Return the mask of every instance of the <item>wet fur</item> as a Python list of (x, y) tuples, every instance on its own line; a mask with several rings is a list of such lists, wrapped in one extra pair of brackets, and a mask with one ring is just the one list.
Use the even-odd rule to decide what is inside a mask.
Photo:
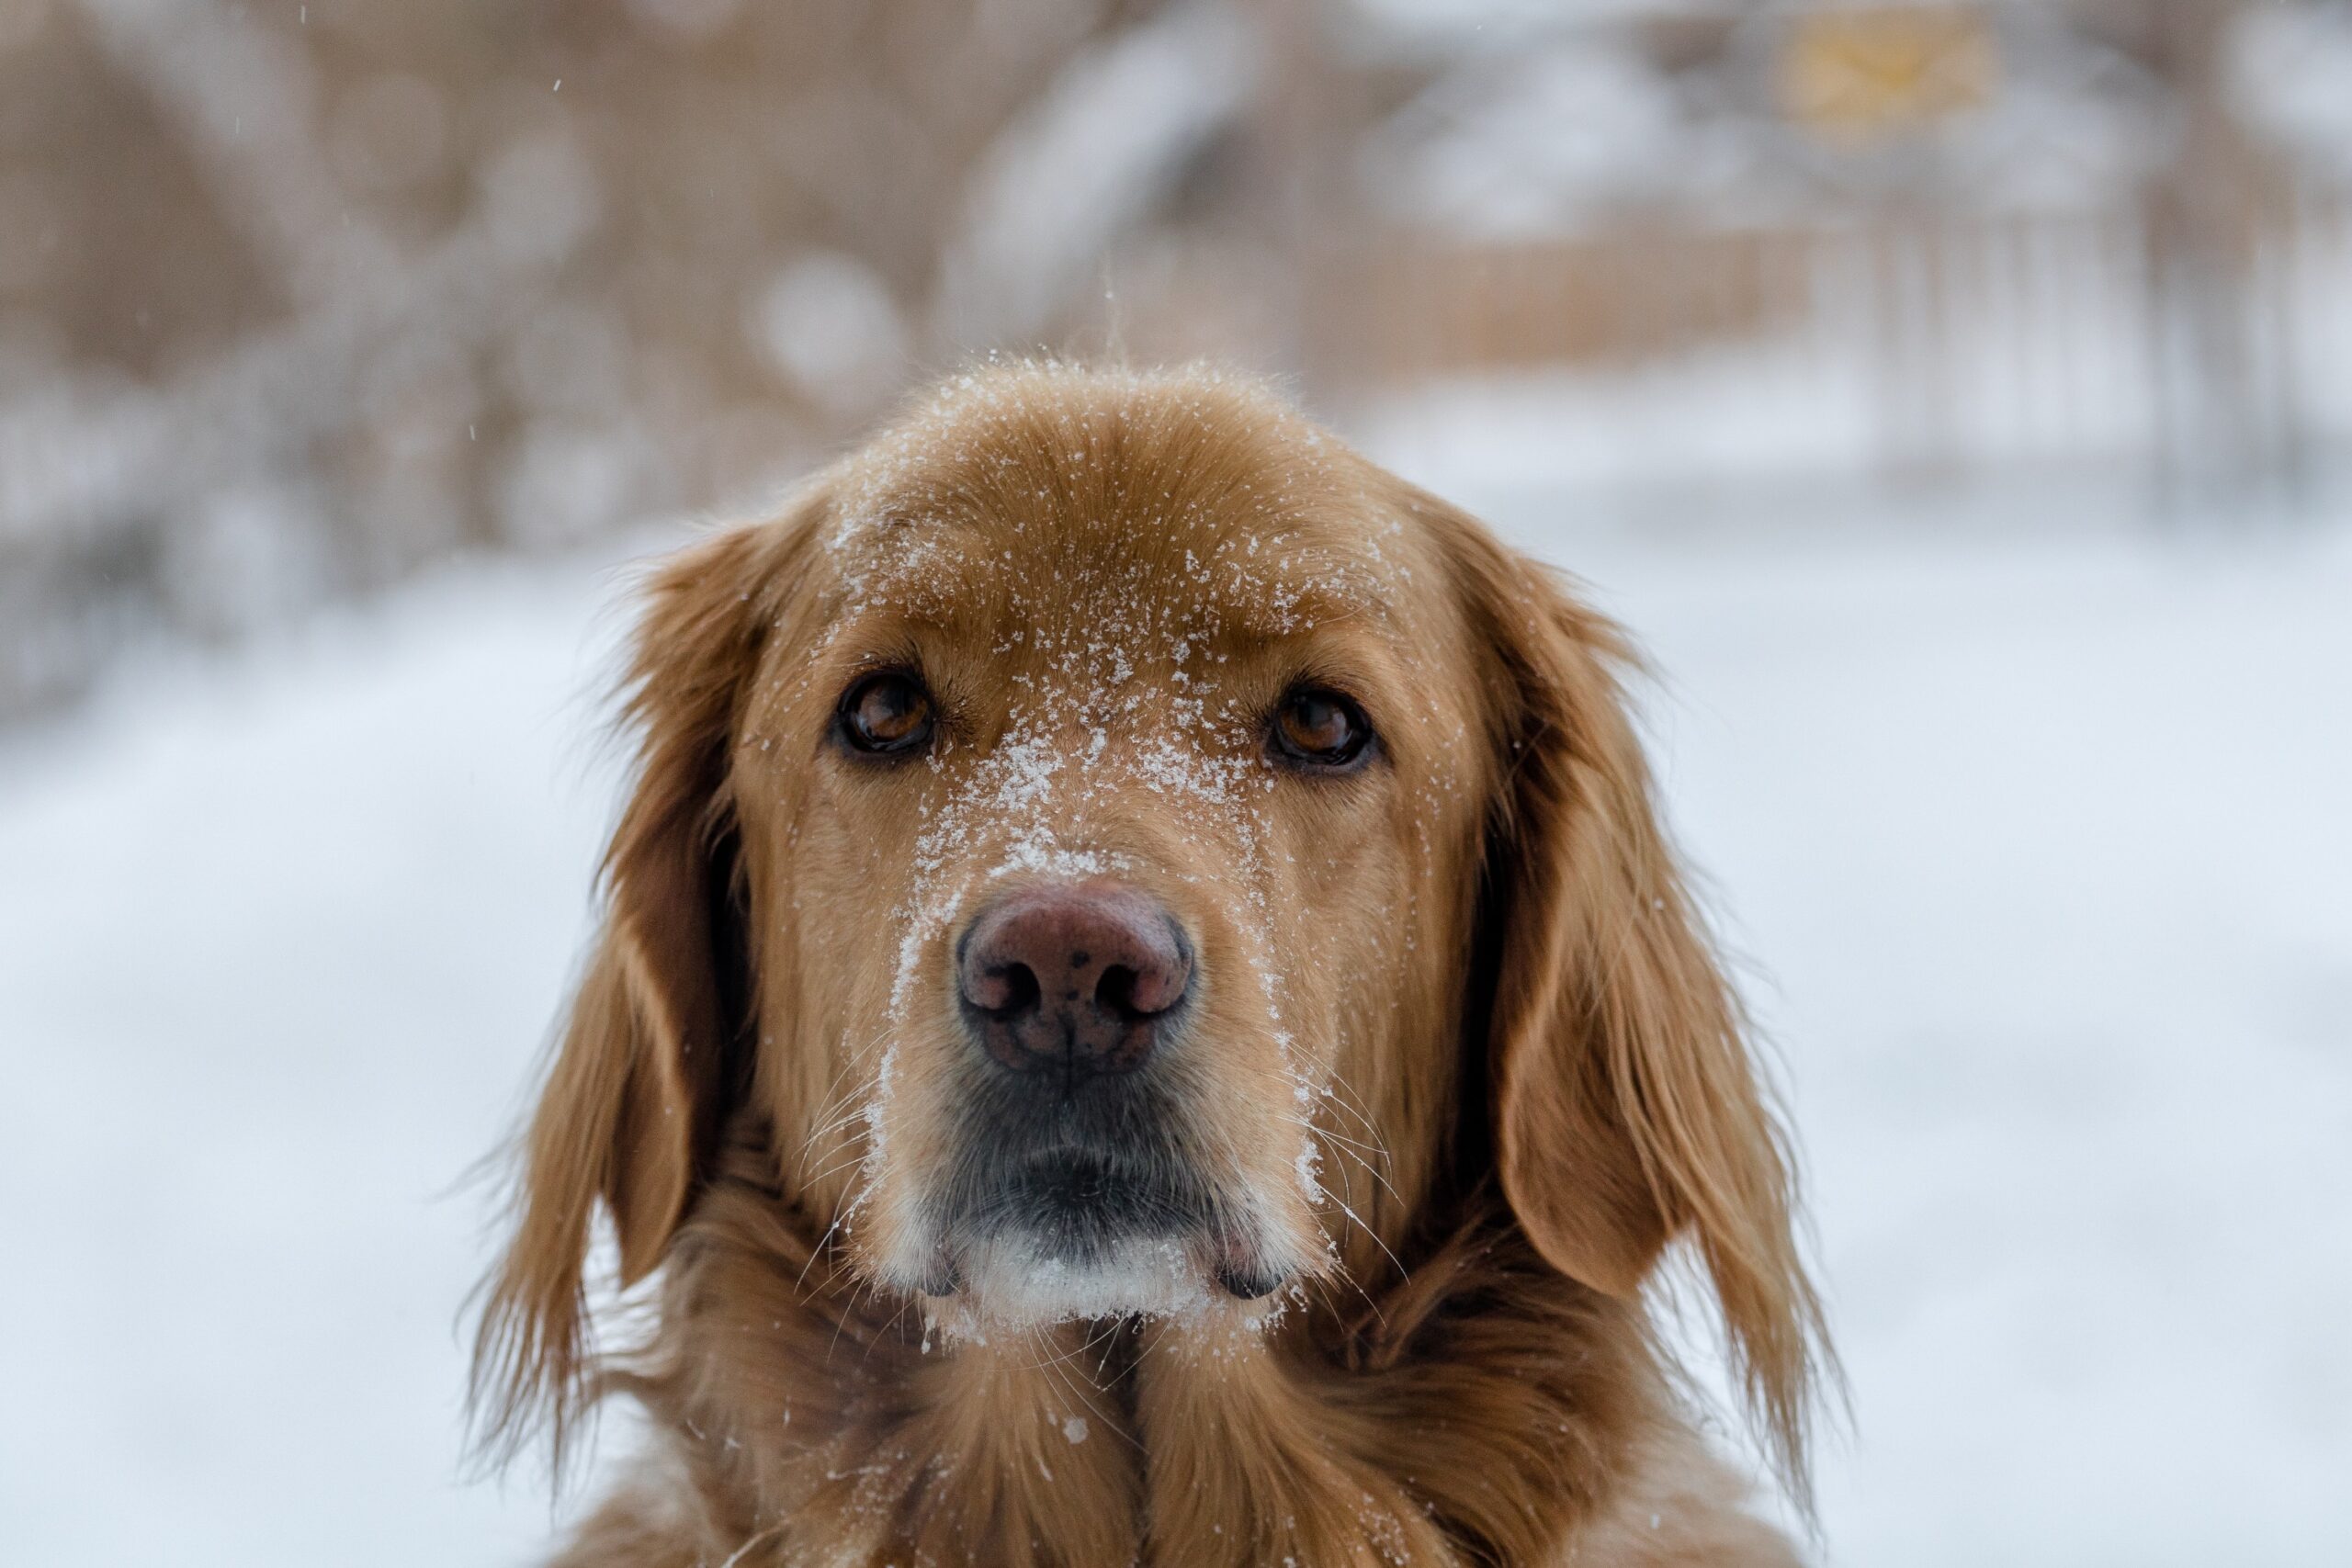
[[(1800, 1497), (1821, 1320), (1791, 1235), (1790, 1164), (1748, 1055), (1740, 1016), (1677, 875), (1615, 682), (1626, 655), (1613, 630), (1470, 519), (1352, 457), (1258, 389), (1217, 378), (1020, 367), (943, 398), (817, 485), (781, 522), (715, 536), (664, 570), (650, 589), (628, 709), (642, 738), (637, 788), (606, 860), (609, 914), (524, 1146), (516, 1234), (489, 1285), (475, 1388), (493, 1450), (550, 1426), (560, 1447), (596, 1398), (629, 1394), (653, 1416), (653, 1445), (558, 1559), (568, 1564), (1303, 1564), (1789, 1563), (1788, 1544), (1739, 1510), (1741, 1488), (1702, 1445), (1644, 1314), (1640, 1290), (1672, 1238), (1686, 1237), (1713, 1287), (1759, 1430)], [(948, 1344), (888, 1274), (886, 1241), (843, 1234), (877, 1172), (840, 1084), (861, 1069), (804, 1043), (848, 1037), (890, 984), (888, 940), (840, 927), (857, 889), (843, 883), (827, 921), (803, 924), (806, 886), (778, 886), (810, 809), (777, 691), (797, 660), (777, 644), (844, 612), (825, 540), (844, 508), (891, 504), (911, 468), (943, 504), (1059, 527), (1191, 488), (1188, 515), (1313, 515), (1297, 536), (1340, 547), (1363, 508), (1383, 508), (1413, 570), (1389, 579), (1415, 649), (1440, 661), (1468, 716), (1439, 824), (1398, 809), (1395, 841), (1363, 874), (1421, 889), (1410, 952), (1385, 965), (1377, 931), (1296, 976), (1310, 1016), (1316, 970), (1395, 977), (1328, 998), (1349, 1097), (1316, 1111), (1314, 1134), (1348, 1190), (1314, 1218), (1339, 1244), (1269, 1324), (1222, 1312), (1009, 1326)], [(657, 1278), (646, 1342), (609, 1358), (590, 1353), (583, 1280), (599, 1213), (610, 1217), (624, 1282)], [(1275, 897), (1271, 930), (1308, 953), (1325, 916)], [(958, 1156), (917, 1124), (889, 1160), (943, 1167)], [(1244, 1041), (1219, 1063), (1254, 1072)]]

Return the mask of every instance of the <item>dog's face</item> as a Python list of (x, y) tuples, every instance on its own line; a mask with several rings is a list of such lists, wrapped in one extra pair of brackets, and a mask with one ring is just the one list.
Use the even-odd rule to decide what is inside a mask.
[(983, 1323), (1182, 1310), (1262, 1315), (1250, 1303), (1324, 1272), (1363, 1283), (1410, 1267), (1411, 1237), (1497, 1198), (1544, 1259), (1599, 1292), (1632, 1296), (1671, 1236), (1688, 1234), (1711, 1273), (1753, 1397), (1793, 1445), (1816, 1311), (1790, 1237), (1787, 1169), (1725, 987), (1674, 870), (1612, 672), (1623, 656), (1612, 631), (1468, 517), (1384, 474), (1261, 392), (1208, 378), (1017, 369), (959, 384), (814, 483), (787, 517), (712, 538), (660, 571), (640, 627), (628, 709), (642, 736), (635, 790), (608, 852), (609, 914), (530, 1130), (520, 1225), (490, 1292), (479, 1372), (506, 1419), (580, 1387), (582, 1267), (598, 1205), (614, 1220), (625, 1281), (658, 1268), (735, 1139), (756, 1149), (777, 1217), (884, 1296), (933, 1295)]
[(1001, 396), (948, 400), (837, 477), (801, 525), (814, 533), (797, 602), (762, 652), (729, 767), (761, 987), (760, 1076), (789, 1174), (879, 1281), (1006, 1316), (1136, 1311), (1219, 1293), (1251, 1300), (1334, 1261), (1333, 1241), (1421, 1180), (1453, 1071), (1441, 1020), (1452, 1016), (1488, 783), (1472, 641), (1430, 537), (1391, 487), (1269, 403), (1070, 405)]

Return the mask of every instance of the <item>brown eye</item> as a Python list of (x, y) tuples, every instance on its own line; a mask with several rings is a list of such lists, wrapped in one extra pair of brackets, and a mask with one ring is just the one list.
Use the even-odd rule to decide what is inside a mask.
[(1326, 688), (1298, 688), (1286, 696), (1276, 716), (1272, 730), (1273, 750), (1281, 759), (1299, 767), (1321, 770), (1345, 770), (1365, 755), (1374, 735), (1362, 710), (1350, 697)]
[(905, 673), (890, 671), (870, 675), (853, 684), (843, 695), (838, 710), (837, 728), (843, 743), (853, 750), (875, 756), (903, 756), (927, 748), (935, 727), (933, 702), (919, 682)]

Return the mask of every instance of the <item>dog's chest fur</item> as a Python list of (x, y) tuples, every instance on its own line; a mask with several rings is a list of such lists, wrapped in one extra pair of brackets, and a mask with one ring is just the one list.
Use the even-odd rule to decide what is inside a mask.
[(1784, 1542), (1736, 1511), (1736, 1488), (1682, 1430), (1637, 1324), (1623, 1308), (1543, 1270), (1505, 1224), (1478, 1215), (1380, 1299), (1358, 1298), (1355, 1315), (1302, 1304), (1271, 1331), (1196, 1340), (1182, 1324), (1089, 1323), (950, 1345), (906, 1309), (869, 1299), (820, 1251), (744, 1150), (680, 1239), (651, 1346), (605, 1372), (605, 1387), (640, 1399), (658, 1430), (638, 1475), (582, 1527), (561, 1563), (605, 1563), (1153, 1565), (1360, 1564), (1792, 1562)]

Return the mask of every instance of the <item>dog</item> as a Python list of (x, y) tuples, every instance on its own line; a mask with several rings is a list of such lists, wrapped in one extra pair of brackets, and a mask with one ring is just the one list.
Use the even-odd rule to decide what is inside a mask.
[[(604, 863), (605, 918), (518, 1153), (514, 1234), (485, 1288), (473, 1385), (483, 1440), (503, 1454), (548, 1427), (560, 1453), (599, 1399), (631, 1396), (649, 1416), (648, 1446), (553, 1560), (566, 1565), (1552, 1565), (1787, 1564), (1792, 1542), (1745, 1510), (1745, 1483), (1712, 1452), (1642, 1300), (1673, 1244), (1704, 1273), (1755, 1430), (1801, 1500), (1811, 1410), (1834, 1362), (1792, 1228), (1792, 1163), (1736, 1000), (1675, 864), (1622, 694), (1627, 644), (1557, 580), (1458, 510), (1379, 469), (1257, 383), (1227, 375), (1019, 364), (951, 379), (763, 524), (707, 536), (651, 577), (625, 694), (637, 773)], [(602, 1247), (645, 1328), (621, 1351), (596, 1353), (586, 1303)]]

